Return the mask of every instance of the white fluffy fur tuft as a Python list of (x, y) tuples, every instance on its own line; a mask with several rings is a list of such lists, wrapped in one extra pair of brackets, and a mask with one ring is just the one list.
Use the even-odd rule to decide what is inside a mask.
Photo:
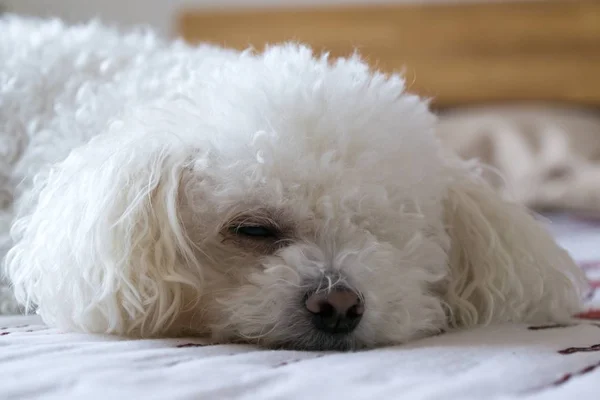
[[(470, 166), (443, 152), (434, 135), (435, 119), (420, 99), (405, 92), (402, 77), (374, 72), (357, 56), (337, 60), (314, 56), (309, 48), (293, 44), (276, 45), (259, 54), (164, 42), (146, 31), (123, 34), (95, 23), (68, 28), (59, 22), (3, 17), (0, 23), (0, 120), (6, 121), (7, 163), (0, 164), (0, 251), (7, 251), (4, 264), (18, 302), (40, 314), (47, 323), (65, 329), (139, 336), (208, 335), (219, 341), (243, 341), (305, 349), (350, 349), (399, 343), (450, 328), (503, 321), (564, 320), (579, 308), (581, 274), (575, 265), (525, 210), (504, 201), (472, 174)], [(302, 303), (308, 294), (339, 289), (355, 291), (364, 305), (364, 314), (353, 332), (333, 335), (315, 328), (314, 317)], [(241, 226), (266, 228), (267, 235), (255, 237), (239, 233)], [(17, 303), (0, 300), (3, 310), (14, 309)]]
[(493, 189), (476, 176), (466, 175), (450, 187), (446, 201), (446, 214), (445, 219), (452, 244), (449, 257), (451, 271), (445, 296), (451, 311), (449, 320), (452, 326), (469, 326), (494, 322), (547, 321), (549, 316), (556, 322), (567, 322), (580, 308), (581, 296), (585, 286), (585, 280), (579, 269), (565, 251), (558, 247), (547, 231), (521, 206), (504, 201)]
[[(191, 304), (184, 304), (183, 290), (199, 291), (202, 284), (201, 271), (178, 220), (177, 200), (181, 170), (189, 160), (189, 155), (177, 141), (166, 144), (162, 134), (145, 132), (143, 149), (135, 139), (137, 127), (113, 124), (105, 136), (96, 138), (74, 151), (51, 171), (36, 197), (35, 212), (15, 223), (12, 234), (20, 241), (7, 255), (7, 271), (13, 282), (17, 299), (31, 309), (35, 304), (50, 324), (86, 331), (107, 331), (123, 334), (155, 335), (170, 325), (182, 309)], [(129, 136), (114, 140), (113, 135), (122, 135), (125, 128)], [(48, 224), (49, 212), (57, 223)], [(182, 265), (195, 267), (193, 273)], [(64, 299), (78, 299), (68, 303)]]

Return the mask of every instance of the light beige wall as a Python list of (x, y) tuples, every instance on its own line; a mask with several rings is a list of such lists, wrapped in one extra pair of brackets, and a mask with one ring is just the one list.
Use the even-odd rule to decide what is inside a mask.
[(135, 24), (148, 24), (163, 33), (171, 33), (173, 29), (173, 22), (177, 12), (183, 8), (190, 7), (200, 8), (273, 7), (321, 6), (347, 4), (374, 4), (411, 3), (444, 3), (462, 1), (476, 1), (483, 2), (503, 0), (0, 0), (0, 3), (5, 4), (8, 11), (37, 16), (56, 16), (64, 19), (69, 22), (78, 22), (88, 20), (95, 17), (123, 26)]

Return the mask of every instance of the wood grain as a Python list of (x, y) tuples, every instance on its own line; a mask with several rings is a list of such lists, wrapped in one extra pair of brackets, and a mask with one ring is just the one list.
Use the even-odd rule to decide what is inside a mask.
[(434, 98), (435, 104), (445, 106), (490, 102), (538, 100), (600, 106), (600, 2), (589, 0), (553, 0), (512, 3), (488, 3), (452, 5), (410, 5), (240, 11), (226, 12), (189, 11), (182, 14), (179, 23), (179, 33), (190, 42), (210, 42), (241, 49), (251, 46), (261, 49), (265, 44), (291, 40), (308, 43), (318, 51), (328, 51), (335, 56), (345, 56), (357, 49), (373, 65), (386, 71), (404, 71), (412, 91)]

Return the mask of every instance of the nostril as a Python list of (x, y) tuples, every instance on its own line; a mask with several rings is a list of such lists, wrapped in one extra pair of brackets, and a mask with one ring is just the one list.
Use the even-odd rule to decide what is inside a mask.
[(360, 301), (359, 299), (359, 303), (356, 304), (349, 309), (348, 310), (346, 314), (348, 318), (357, 318), (362, 316), (364, 312), (364, 307)]
[(348, 333), (355, 329), (364, 313), (364, 305), (359, 295), (355, 292), (344, 287), (343, 289), (334, 289), (330, 291), (313, 293), (307, 296), (305, 302), (305, 306), (308, 311), (313, 314), (313, 323), (317, 329), (330, 333)]
[(309, 309), (313, 314), (318, 314), (322, 316), (323, 317), (331, 317), (335, 315), (336, 311), (333, 305), (332, 305), (326, 301), (324, 301), (319, 303), (317, 311), (312, 311)]

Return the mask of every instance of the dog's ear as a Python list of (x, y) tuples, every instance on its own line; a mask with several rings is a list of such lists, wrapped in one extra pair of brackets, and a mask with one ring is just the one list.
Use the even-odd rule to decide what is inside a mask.
[(451, 240), (449, 257), (450, 277), (447, 283), (445, 298), (449, 308), (450, 325), (455, 326), (467, 326), (492, 322), (525, 321), (565, 321), (580, 309), (585, 278), (565, 250), (561, 249), (546, 230), (525, 208), (502, 199), (496, 192), (479, 178), (462, 171), (448, 191), (445, 206), (445, 225)]
[(165, 332), (183, 308), (190, 305), (184, 304), (184, 291), (194, 298), (202, 283), (201, 268), (195, 263), (192, 251), (179, 220), (177, 195), (182, 171), (190, 159), (190, 148), (175, 134), (159, 131), (142, 134), (148, 125), (145, 121), (114, 124), (109, 132), (74, 150), (65, 161), (57, 165), (35, 190), (38, 198), (27, 213), (12, 227), (16, 244), (7, 256), (7, 272), (14, 285), (18, 300), (36, 308), (45, 320), (62, 328), (73, 328), (86, 331), (149, 336)]

